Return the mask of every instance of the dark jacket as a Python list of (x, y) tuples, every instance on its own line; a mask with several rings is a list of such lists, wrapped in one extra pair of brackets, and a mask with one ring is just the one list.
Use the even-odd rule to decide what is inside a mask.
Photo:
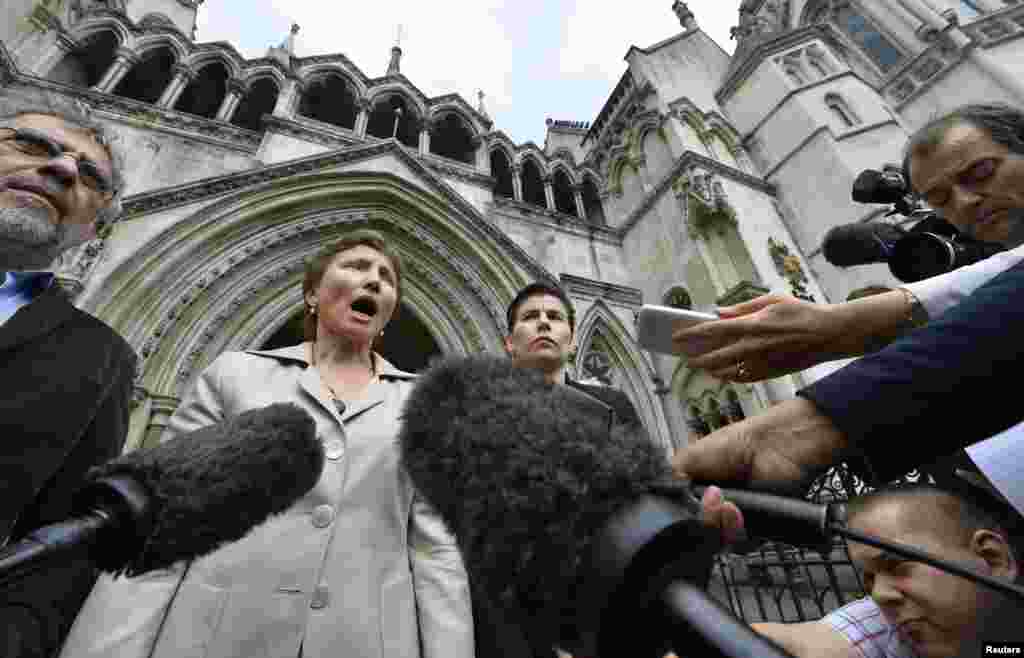
[[(0, 326), (0, 537), (15, 542), (36, 527), (64, 520), (70, 512), (73, 492), (79, 487), (88, 468), (120, 455), (126, 438), (136, 356), (127, 342), (104, 323), (75, 307), (56, 284)], [(79, 558), (46, 568), (0, 589), (0, 654), (8, 658), (32, 658), (54, 654), (97, 577), (89, 561)]]
[[(556, 655), (552, 647), (531, 647), (522, 629), (525, 621), (519, 611), (507, 608), (480, 593), (471, 581), (475, 645), (477, 658), (552, 658)], [(580, 393), (581, 413), (607, 413), (610, 425), (616, 426), (627, 425), (641, 437), (646, 439), (641, 421), (629, 398), (621, 391), (610, 387), (585, 384), (566, 378), (566, 385)]]
[(1024, 262), (999, 274), (947, 312), (880, 351), (860, 358), (799, 392), (833, 422), (868, 461), (882, 482), (892, 480), (920, 465), (925, 464), (1005, 430), (1024, 419), (1024, 412), (1013, 395), (1024, 358)]

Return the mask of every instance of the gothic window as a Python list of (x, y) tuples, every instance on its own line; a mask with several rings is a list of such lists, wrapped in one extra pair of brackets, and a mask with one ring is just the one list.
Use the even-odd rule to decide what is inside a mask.
[(576, 216), (575, 196), (572, 190), (572, 184), (568, 176), (561, 167), (555, 169), (553, 180), (553, 190), (556, 209), (560, 212), (571, 215)]
[[(350, 85), (337, 73), (328, 73), (309, 81), (299, 103), (298, 114), (342, 128), (354, 129), (357, 115), (356, 96)], [(390, 129), (386, 136), (390, 137)]]
[(115, 59), (119, 41), (113, 32), (105, 31), (88, 38), (80, 48), (66, 54), (50, 72), (46, 77), (50, 80), (66, 84), (87, 87), (91, 87), (99, 83)]
[(581, 191), (587, 221), (592, 224), (599, 225), (603, 225), (606, 223), (602, 203), (597, 186), (590, 176), (584, 178)]
[(367, 133), (372, 136), (385, 139), (394, 137), (402, 144), (413, 149), (418, 149), (419, 143), (419, 119), (410, 103), (398, 94), (393, 94), (387, 97), (377, 100), (372, 109), (367, 126)]
[(193, 80), (188, 83), (175, 105), (176, 110), (211, 119), (215, 118), (226, 96), (229, 74), (225, 66), (218, 61), (207, 65), (200, 69)]
[(875, 25), (864, 16), (850, 3), (839, 3), (834, 15), (834, 19), (838, 27), (884, 72), (889, 72), (902, 61), (903, 56), (887, 37), (883, 35)]
[(116, 95), (146, 103), (153, 103), (157, 102), (174, 77), (173, 68), (175, 61), (174, 53), (169, 47), (163, 46), (148, 51), (142, 54), (140, 60), (119, 83), (113, 92)]
[(514, 190), (513, 173), (507, 156), (501, 148), (497, 148), (492, 150), (490, 154), (491, 174), (496, 181), (494, 192), (497, 196), (501, 196), (507, 198), (514, 198)]
[(246, 94), (242, 97), (232, 118), (231, 123), (246, 129), (258, 132), (262, 130), (262, 116), (272, 114), (276, 105), (279, 93), (278, 86), (272, 78), (265, 77), (256, 80), (251, 84)]
[(547, 208), (546, 199), (543, 179), (539, 168), (532, 158), (524, 158), (521, 171), (523, 201), (530, 204), (543, 208)]
[(692, 309), (693, 304), (692, 299), (688, 291), (682, 286), (674, 286), (667, 291), (663, 298), (663, 305), (674, 308), (683, 309)]
[(842, 97), (837, 94), (831, 93), (825, 96), (825, 102), (833, 116), (838, 119), (840, 128), (844, 130), (858, 125), (860, 122), (859, 118), (853, 113)]
[(430, 142), (430, 152), (437, 155), (469, 164), (475, 164), (475, 148), (473, 144), (474, 134), (461, 117), (453, 112), (449, 112), (436, 122), (432, 130)]
[(822, 62), (818, 59), (810, 56), (806, 59), (808, 59), (808, 65), (822, 78), (827, 77), (829, 74)]

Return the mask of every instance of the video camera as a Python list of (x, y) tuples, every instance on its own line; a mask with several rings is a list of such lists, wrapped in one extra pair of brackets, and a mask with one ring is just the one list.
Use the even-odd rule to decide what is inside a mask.
[(910, 219), (919, 219), (909, 230), (897, 225), (883, 222), (854, 223), (834, 227), (826, 234), (822, 248), (825, 259), (833, 265), (840, 267), (887, 262), (891, 272), (899, 280), (908, 283), (928, 278), (977, 262), (1003, 250), (1002, 246), (979, 241), (961, 233), (951, 224), (913, 198), (899, 168), (893, 165), (886, 165), (882, 171), (868, 169), (859, 174), (852, 187), (852, 199), (860, 203), (876, 203), (893, 204), (886, 217), (899, 214)]

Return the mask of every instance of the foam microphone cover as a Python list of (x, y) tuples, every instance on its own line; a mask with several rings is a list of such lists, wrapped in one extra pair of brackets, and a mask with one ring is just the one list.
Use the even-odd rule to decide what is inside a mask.
[[(241, 538), (270, 517), (284, 511), (316, 485), (324, 465), (323, 449), (317, 438), (313, 419), (295, 404), (276, 404), (248, 411), (222, 422), (182, 435), (149, 449), (134, 451), (90, 470), (89, 480), (126, 476), (141, 484), (148, 491), (153, 509), (153, 526), (140, 551), (134, 551), (127, 563), (107, 564), (104, 570), (133, 576), (168, 567), (182, 560), (191, 560)], [(87, 484), (82, 494), (87, 500), (89, 488)]]
[(822, 251), (825, 258), (830, 264), (839, 267), (847, 267), (875, 263), (887, 262), (889, 258), (889, 251), (898, 239), (904, 237), (904, 232), (898, 227), (881, 222), (847, 224), (834, 227), (827, 232), (823, 240)]
[(604, 523), (615, 511), (648, 492), (671, 493), (696, 516), (701, 512), (686, 483), (674, 478), (665, 455), (647, 438), (609, 428), (606, 414), (597, 413), (567, 386), (547, 384), (538, 371), (513, 365), (508, 359), (486, 356), (444, 360), (425, 373), (406, 402), (399, 440), (403, 464), (416, 488), (433, 505), (456, 538), (471, 579), (491, 599), (528, 614), (531, 645), (551, 647), (564, 637), (563, 626), (574, 620), (584, 587), (579, 578), (582, 557), (588, 554)]

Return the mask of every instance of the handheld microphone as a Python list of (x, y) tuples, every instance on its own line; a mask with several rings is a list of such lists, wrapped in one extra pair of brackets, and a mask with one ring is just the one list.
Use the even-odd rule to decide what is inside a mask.
[(700, 508), (687, 483), (675, 478), (667, 459), (651, 441), (608, 427), (607, 419), (560, 386), (546, 383), (541, 373), (493, 356), (443, 360), (421, 377), (406, 403), (399, 439), (402, 463), (417, 489), (431, 503), (456, 538), (472, 582), (485, 597), (521, 614), (530, 646), (538, 655), (556, 646), (576, 655), (596, 658), (622, 655), (661, 656), (673, 648), (681, 655), (725, 656), (726, 647), (745, 647), (746, 655), (777, 657), (789, 655), (747, 627), (726, 639), (715, 633), (736, 620), (703, 593), (721, 540), (718, 532), (700, 521)]
[[(1024, 587), (978, 572), (973, 569), (939, 558), (911, 545), (885, 540), (879, 537), (847, 528), (846, 507), (841, 503), (818, 504), (756, 491), (720, 488), (723, 499), (734, 503), (744, 515), (744, 526), (748, 535), (813, 549), (824, 555), (831, 546), (834, 537), (838, 536), (850, 541), (867, 544), (913, 561), (923, 563), (983, 585), (1013, 597), (1019, 601), (1024, 601)], [(695, 495), (702, 496), (708, 485), (692, 485)]]
[(241, 538), (272, 515), (283, 512), (316, 485), (324, 465), (324, 455), (311, 417), (294, 404), (274, 404), (262, 409), (247, 411), (233, 418), (175, 438), (150, 449), (135, 451), (89, 470), (86, 485), (76, 493), (75, 519), (34, 530), (19, 542), (0, 551), (0, 584), (39, 568), (71, 551), (84, 550), (102, 571), (133, 576), (168, 567), (179, 561), (194, 559)]

